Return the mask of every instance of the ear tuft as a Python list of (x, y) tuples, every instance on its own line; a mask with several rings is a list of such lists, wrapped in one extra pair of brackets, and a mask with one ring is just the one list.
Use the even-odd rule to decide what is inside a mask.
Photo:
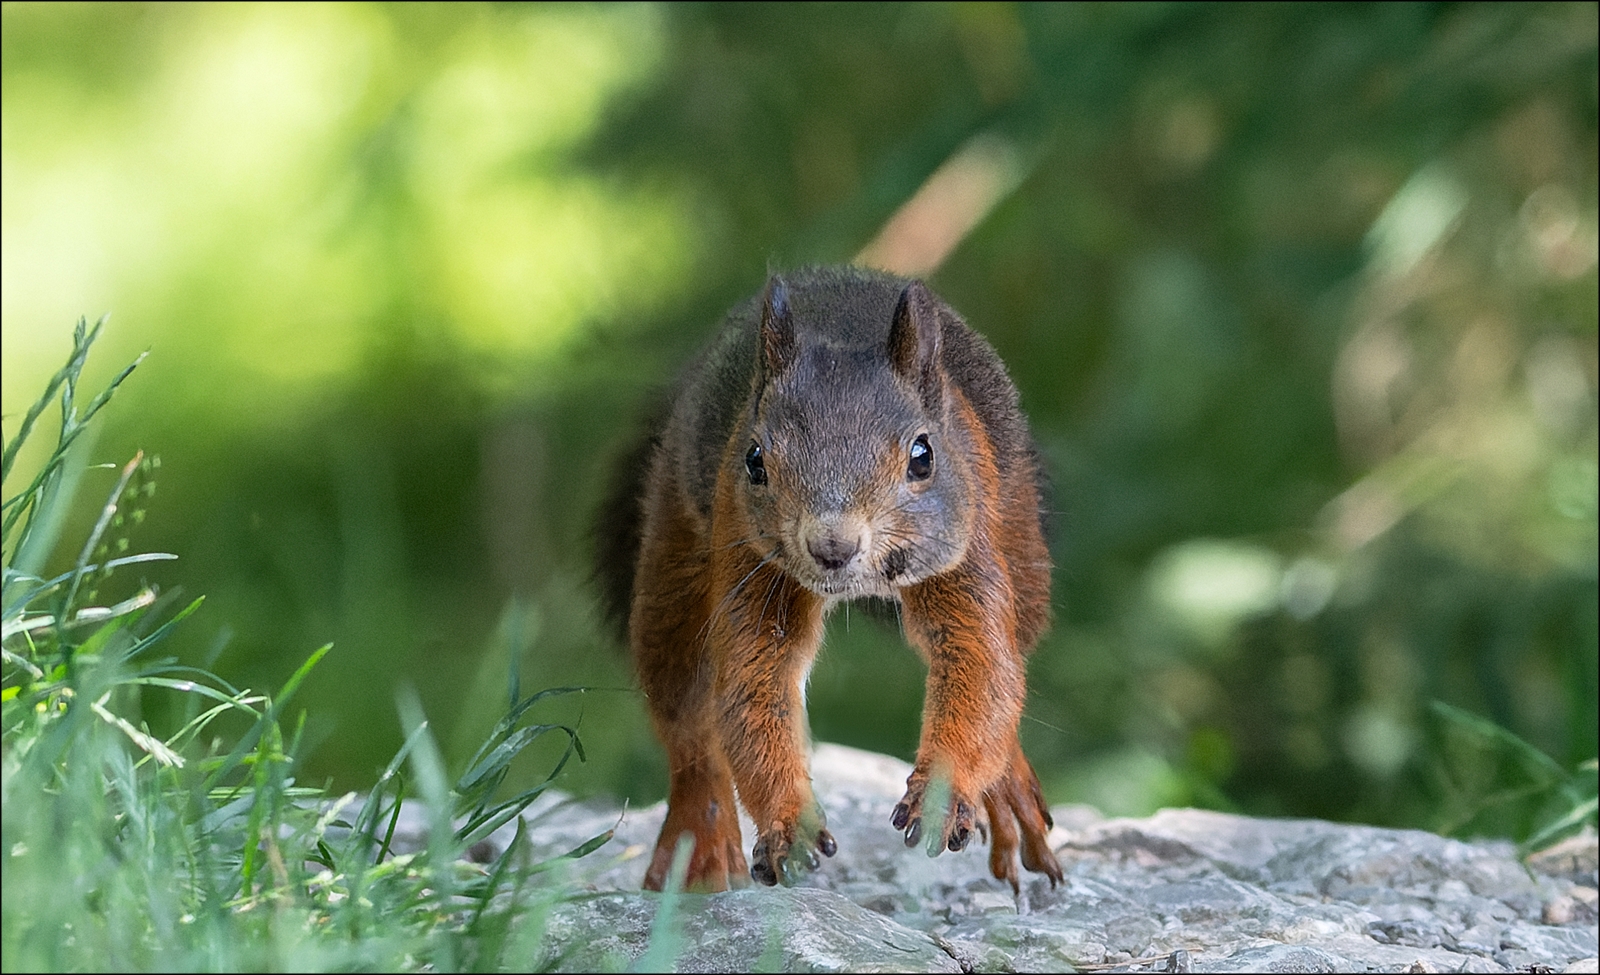
[(931, 411), (937, 408), (942, 394), (942, 372), (940, 365), (942, 346), (942, 326), (937, 299), (920, 280), (913, 280), (904, 290), (895, 308), (888, 341), (888, 356), (893, 369), (913, 384), (921, 393), (924, 404)]
[(774, 275), (769, 279), (763, 297), (761, 316), (761, 343), (764, 373), (769, 377), (782, 372), (793, 362), (796, 352), (795, 330), (790, 309), (787, 285), (780, 276)]

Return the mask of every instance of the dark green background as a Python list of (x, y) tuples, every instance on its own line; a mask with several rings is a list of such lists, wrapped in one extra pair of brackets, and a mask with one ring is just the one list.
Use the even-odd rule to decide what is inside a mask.
[[(1570, 768), (1596, 754), (1596, 7), (1592, 4), (1388, 5), (819, 5), (202, 7), (6, 5), (3, 12), (6, 428), (65, 352), (72, 319), (113, 312), (99, 374), (151, 347), (86, 461), (122, 462), (138, 447), (161, 456), (160, 490), (130, 544), (182, 556), (145, 577), (209, 598), (172, 647), (238, 684), (272, 689), (318, 644), (336, 645), (308, 685), (304, 779), (360, 789), (398, 746), (394, 687), (411, 684), (458, 762), (502, 708), (509, 647), (517, 648), (524, 688), (581, 682), (602, 689), (550, 709), (580, 723), (591, 761), (564, 777), (566, 788), (658, 798), (665, 773), (622, 653), (607, 641), (588, 579), (588, 524), (608, 469), (652, 395), (768, 269), (849, 260), (938, 167), (977, 137), (1006, 150), (1015, 184), (930, 278), (1009, 363), (1055, 483), (1056, 626), (1032, 662), (1024, 740), (1050, 796), (1133, 814), (1171, 803), (1522, 835), (1553, 808), (1548, 793), (1492, 805), (1500, 792), (1538, 782), (1524, 760), (1430, 713), (1436, 698), (1496, 722)], [(894, 632), (858, 613), (835, 619), (808, 695), (815, 736), (910, 757), (916, 741), (922, 669)], [(91, 471), (79, 500), (87, 511), (112, 477)]]

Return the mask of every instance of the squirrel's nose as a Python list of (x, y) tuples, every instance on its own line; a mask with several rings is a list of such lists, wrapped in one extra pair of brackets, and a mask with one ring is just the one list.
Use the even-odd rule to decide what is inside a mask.
[(833, 571), (840, 569), (847, 565), (860, 549), (859, 540), (842, 538), (830, 534), (807, 540), (806, 546), (810, 554), (823, 569)]

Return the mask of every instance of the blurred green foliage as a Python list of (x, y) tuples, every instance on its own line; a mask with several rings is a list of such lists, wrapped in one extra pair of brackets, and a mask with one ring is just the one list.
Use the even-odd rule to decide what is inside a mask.
[[(622, 653), (607, 645), (587, 578), (587, 523), (613, 458), (637, 431), (636, 417), (731, 305), (778, 267), (850, 260), (942, 164), (980, 139), (1015, 169), (1003, 196), (930, 278), (1007, 359), (1055, 479), (1056, 626), (1033, 660), (1025, 743), (1052, 797), (1129, 813), (1177, 803), (1529, 836), (1567, 801), (1477, 725), (1440, 719), (1433, 699), (1482, 717), (1571, 770), (1596, 753), (1596, 6), (1585, 4), (1392, 5), (4, 5), (2, 324), (7, 428), (59, 360), (77, 315), (113, 312), (103, 363), (153, 349), (91, 460), (160, 453), (162, 502), (139, 543), (183, 556), (182, 578), (210, 597), (181, 652), (242, 684), (277, 686), (322, 641), (336, 646), (305, 689), (310, 774), (363, 786), (401, 742), (394, 689), (414, 684), (427, 714), (465, 750), (500, 712), (506, 646), (521, 646), (524, 687), (588, 684), (581, 729), (592, 760), (566, 786), (655, 798), (666, 777)], [(858, 614), (835, 619), (809, 695), (816, 736), (910, 756), (916, 742), (922, 671), (896, 634)]]

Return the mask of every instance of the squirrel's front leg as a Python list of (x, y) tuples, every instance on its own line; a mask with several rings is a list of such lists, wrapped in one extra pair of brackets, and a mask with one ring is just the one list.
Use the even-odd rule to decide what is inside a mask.
[[(1017, 729), (1025, 697), (1025, 661), (1017, 645), (1010, 587), (1000, 569), (973, 551), (964, 565), (901, 591), (906, 636), (926, 659), (928, 668), (921, 740), (906, 794), (892, 814), (892, 824), (905, 832), (907, 845), (915, 845), (928, 827), (940, 832), (928, 838), (929, 852), (963, 849), (976, 828), (985, 793), (1004, 776), (1016, 749)], [(947, 788), (950, 792), (944, 809), (924, 809), (924, 799)]]
[(837, 848), (812, 791), (806, 754), (807, 732), (801, 684), (817, 651), (822, 633), (822, 601), (770, 564), (741, 573), (743, 582), (727, 592), (724, 609), (712, 618), (712, 653), (716, 669), (714, 686), (722, 745), (741, 797), (754, 822), (757, 834), (750, 863), (751, 877), (765, 884), (792, 883), (799, 868), (815, 867), (817, 851), (831, 857)]

